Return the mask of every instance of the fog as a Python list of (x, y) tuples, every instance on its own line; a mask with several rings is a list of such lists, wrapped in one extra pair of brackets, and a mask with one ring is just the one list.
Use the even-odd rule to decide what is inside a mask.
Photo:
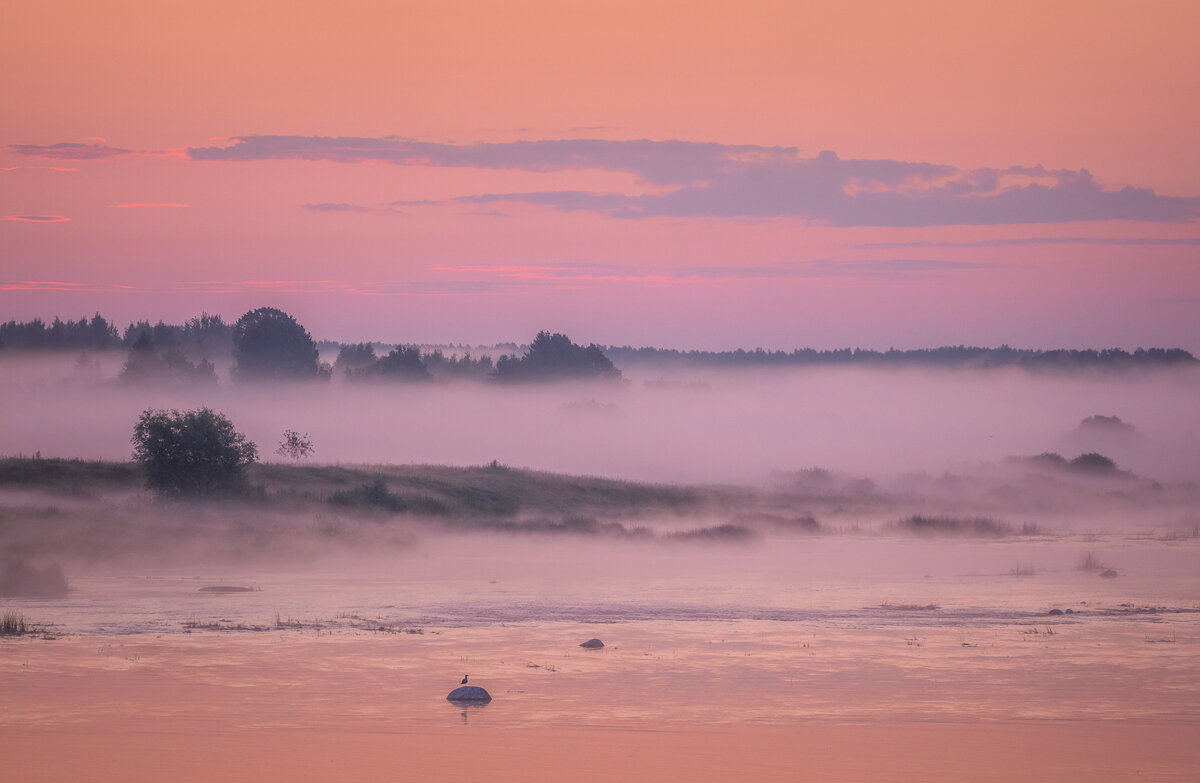
[[(270, 461), (285, 428), (309, 434), (315, 446), (314, 463), (483, 465), (495, 461), (515, 467), (656, 482), (764, 484), (777, 472), (816, 467), (877, 480), (906, 474), (954, 472), (1013, 456), (1057, 452), (1068, 458), (1095, 451), (1114, 459), (1122, 469), (1165, 481), (1194, 480), (1200, 466), (1200, 406), (1195, 405), (1200, 371), (1192, 368), (1120, 373), (1035, 374), (1017, 369), (979, 371), (810, 368), (717, 371), (636, 365), (619, 384), (352, 383), (336, 378), (326, 383), (270, 385), (233, 384), (224, 369), (215, 388), (186, 389), (120, 384), (115, 378), (125, 354), (113, 354), (85, 367), (74, 356), (4, 357), (0, 362), (0, 453), (127, 460), (133, 423), (143, 409), (212, 407), (228, 416), (259, 447), (260, 457)], [(1136, 430), (1080, 430), (1080, 422), (1090, 416), (1115, 416)]]

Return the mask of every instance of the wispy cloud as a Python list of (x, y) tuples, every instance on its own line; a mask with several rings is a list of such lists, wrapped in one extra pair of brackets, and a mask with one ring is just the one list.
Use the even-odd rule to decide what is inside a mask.
[(391, 205), (374, 206), (354, 204), (343, 202), (319, 202), (315, 203), (305, 203), (300, 206), (305, 209), (312, 211), (327, 213), (358, 213), (391, 216), (404, 215), (403, 211)]
[(48, 145), (20, 144), (8, 145), (3, 149), (19, 155), (46, 159), (69, 160), (98, 160), (128, 156), (147, 157), (186, 157), (186, 151), (182, 149), (150, 150), (136, 150), (112, 146), (101, 143), (62, 142)]
[(736, 168), (754, 161), (795, 159), (799, 153), (793, 148), (678, 141), (546, 140), (460, 145), (425, 142), (396, 138), (269, 136), (234, 137), (234, 143), (224, 147), (189, 148), (186, 153), (194, 160), (240, 161), (282, 159), (335, 161), (349, 163), (384, 162), (398, 165), (522, 170), (547, 172), (574, 169), (594, 169), (632, 172), (648, 184), (673, 185), (705, 180), (726, 167)]
[(368, 207), (341, 202), (323, 202), (321, 203), (306, 203), (302, 205), (305, 209), (322, 212), (368, 212), (372, 210)]
[(64, 281), (32, 281), (28, 280), (16, 281), (10, 281), (0, 280), (0, 291), (61, 291), (90, 293), (95, 292), (109, 292), (134, 290), (132, 286), (109, 284), (99, 284)]
[(1018, 238), (1000, 238), (965, 241), (916, 240), (911, 241), (856, 243), (850, 247), (867, 248), (894, 249), (928, 247), (949, 248), (975, 248), (1043, 245), (1102, 245), (1125, 246), (1200, 246), (1200, 237), (1168, 238), (1146, 237), (1020, 237)]
[(74, 160), (91, 160), (109, 158), (132, 154), (132, 150), (97, 143), (91, 144), (65, 142), (47, 145), (18, 144), (7, 146), (8, 150), (20, 155), (51, 159)]
[(9, 215), (3, 217), (1, 220), (40, 223), (51, 223), (68, 222), (72, 218), (61, 215)]
[(149, 202), (145, 203), (128, 203), (111, 205), (115, 208), (121, 208), (125, 209), (134, 208), (189, 208), (191, 204), (158, 202)]
[(471, 264), (433, 267), (433, 271), (534, 282), (575, 283), (633, 282), (658, 283), (722, 281), (732, 280), (826, 278), (831, 277), (907, 277), (947, 272), (968, 272), (999, 266), (994, 264), (921, 259), (884, 259), (853, 261), (816, 259), (769, 265), (738, 265), (682, 267), (666, 269), (648, 269), (616, 264), (570, 264), (548, 265), (524, 264)]
[(57, 172), (78, 172), (81, 170), (73, 167), (55, 166), (11, 166), (9, 167), (0, 167), (0, 172), (10, 172), (30, 170), (39, 170)]
[(725, 144), (681, 141), (562, 139), (455, 145), (388, 137), (243, 136), (224, 146), (188, 148), (187, 155), (197, 161), (242, 161), (277, 159), (338, 161), (348, 163), (379, 162), (403, 166), (466, 167), (551, 172), (586, 169), (626, 172), (664, 192), (634, 194), (569, 190), (470, 194), (450, 201), (480, 204), (520, 203), (568, 211), (586, 211), (623, 219), (668, 218), (795, 218), (839, 226), (900, 226), (1033, 224), (1107, 220), (1190, 221), (1200, 217), (1200, 198), (1162, 196), (1142, 187), (1106, 188), (1086, 170), (1055, 170), (1037, 166), (962, 170), (950, 165), (880, 159), (843, 159), (828, 151), (806, 158), (794, 147)]

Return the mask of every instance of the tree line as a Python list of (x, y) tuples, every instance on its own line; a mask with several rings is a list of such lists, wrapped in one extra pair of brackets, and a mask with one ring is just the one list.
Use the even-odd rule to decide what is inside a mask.
[(396, 344), (387, 354), (377, 354), (375, 343), (339, 344), (334, 364), (321, 363), (317, 342), (289, 313), (265, 306), (246, 313), (233, 324), (206, 313), (179, 325), (141, 321), (129, 324), (122, 332), (98, 313), (89, 319), (0, 323), (0, 351), (76, 351), (128, 350), (128, 357), (119, 377), (125, 382), (164, 381), (194, 384), (216, 383), (214, 358), (232, 358), (234, 380), (321, 380), (336, 375), (349, 381), (426, 381), (436, 379), (484, 379), (505, 382), (621, 377), (614, 362), (692, 365), (725, 368), (832, 365), (837, 366), (967, 368), (1019, 367), (1034, 370), (1113, 369), (1190, 364), (1197, 360), (1189, 351), (1173, 348), (1033, 350), (1009, 347), (988, 348), (962, 345), (910, 350), (831, 349), (692, 351), (647, 347), (578, 345), (562, 334), (541, 331), (523, 353), (504, 353), (494, 361), (490, 355), (453, 354)]
[(495, 363), (490, 355), (447, 355), (439, 349), (423, 351), (418, 346), (400, 345), (380, 356), (372, 343), (342, 344), (333, 365), (321, 361), (317, 342), (293, 316), (277, 308), (263, 307), (245, 313), (234, 324), (227, 324), (218, 316), (204, 314), (179, 325), (143, 321), (131, 324), (119, 336), (116, 327), (97, 313), (92, 319), (16, 322), (0, 323), (0, 350), (127, 350), (127, 357), (118, 377), (124, 382), (172, 382), (191, 386), (217, 383), (213, 358), (226, 357), (232, 360), (231, 375), (236, 382), (328, 380), (335, 375), (353, 382), (388, 381), (425, 381), (438, 379), (483, 379), (501, 382), (584, 379), (619, 379), (621, 374), (598, 345), (577, 345), (564, 335), (541, 331), (523, 353), (502, 354)]
[(1176, 365), (1193, 363), (1197, 360), (1190, 352), (1177, 348), (1139, 348), (1131, 352), (1119, 348), (1101, 349), (1060, 349), (1042, 350), (1013, 348), (1007, 345), (991, 348), (959, 345), (927, 349), (881, 351), (857, 348), (822, 350), (807, 348), (790, 351), (738, 350), (720, 352), (695, 350), (687, 351), (647, 347), (605, 347), (604, 353), (619, 363), (689, 364), (716, 367), (759, 367), (825, 365), (872, 366), (917, 366), (955, 368), (980, 368), (1021, 367), (1031, 369), (1070, 369)]

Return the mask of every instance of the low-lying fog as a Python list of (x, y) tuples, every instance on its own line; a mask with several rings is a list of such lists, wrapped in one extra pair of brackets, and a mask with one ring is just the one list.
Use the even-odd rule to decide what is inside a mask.
[[(510, 466), (658, 482), (763, 483), (773, 471), (820, 467), (852, 475), (883, 477), (915, 472), (939, 473), (1010, 456), (1057, 452), (1069, 459), (1086, 452), (1104, 453), (1125, 469), (1163, 481), (1193, 480), (1200, 472), (1200, 406), (1196, 405), (1200, 371), (1194, 368), (1122, 373), (1034, 374), (1021, 370), (945, 371), (800, 368), (769, 370), (668, 369), (644, 365), (625, 369), (621, 384), (499, 385), (484, 383), (349, 383), (342, 379), (299, 385), (236, 385), (223, 372), (216, 388), (186, 389), (123, 385), (114, 379), (125, 354), (114, 354), (84, 373), (73, 356), (0, 359), (0, 453), (127, 460), (133, 423), (143, 409), (212, 407), (230, 417), (238, 429), (259, 445), (260, 458), (270, 460), (285, 428), (309, 434), (316, 448), (312, 462), (477, 465), (497, 460)], [(1079, 427), (1082, 419), (1112, 415), (1133, 427)]]

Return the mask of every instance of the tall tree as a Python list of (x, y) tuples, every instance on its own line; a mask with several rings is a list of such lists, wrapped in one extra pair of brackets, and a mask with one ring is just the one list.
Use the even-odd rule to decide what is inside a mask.
[(322, 377), (317, 348), (310, 334), (290, 315), (276, 308), (264, 307), (247, 312), (233, 326), (234, 377), (240, 380), (304, 380)]

